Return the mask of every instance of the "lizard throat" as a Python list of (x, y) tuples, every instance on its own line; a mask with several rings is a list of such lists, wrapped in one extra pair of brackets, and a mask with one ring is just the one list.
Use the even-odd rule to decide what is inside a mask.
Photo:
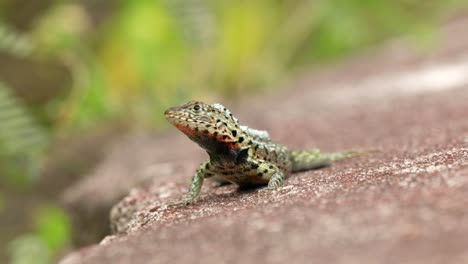
[(240, 148), (240, 144), (236, 141), (233, 141), (232, 137), (227, 137), (223, 135), (219, 135), (205, 131), (202, 131), (184, 126), (177, 126), (178, 129), (189, 137), (193, 141), (197, 143), (202, 148), (211, 153), (231, 151), (236, 151)]
[(189, 137), (191, 138), (191, 137), (195, 135), (195, 131), (191, 128), (187, 126), (180, 124), (174, 124), (175, 127), (179, 130), (185, 134)]

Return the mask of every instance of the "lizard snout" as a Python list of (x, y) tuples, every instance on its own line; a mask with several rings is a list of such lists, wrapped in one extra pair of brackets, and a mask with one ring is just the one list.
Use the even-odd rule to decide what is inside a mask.
[(169, 123), (173, 124), (176, 118), (175, 115), (176, 117), (176, 112), (174, 107), (172, 107), (170, 108), (166, 110), (165, 110), (164, 114), (166, 118), (169, 122)]
[(168, 108), (170, 109), (165, 110), (164, 115), (166, 115), (166, 116), (170, 114), (171, 113), (173, 108)]
[(164, 114), (167, 118), (170, 115), (175, 115), (178, 111), (179, 110), (178, 107), (171, 107), (172, 108), (168, 108), (167, 110), (165, 110)]

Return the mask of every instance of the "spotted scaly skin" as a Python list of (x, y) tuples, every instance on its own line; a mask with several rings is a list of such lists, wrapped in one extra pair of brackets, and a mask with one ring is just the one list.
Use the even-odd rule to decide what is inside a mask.
[(238, 120), (221, 104), (210, 105), (199, 101), (191, 101), (180, 106), (170, 108), (165, 111), (165, 115), (168, 121), (204, 149), (209, 154), (209, 159), (201, 164), (193, 175), (188, 193), (179, 203), (188, 204), (194, 203), (198, 197), (205, 178), (211, 178), (221, 181), (234, 183), (242, 187), (247, 187), (267, 185), (267, 190), (274, 190), (283, 185), (284, 178), (292, 172), (315, 169), (326, 166), (332, 162), (353, 156), (360, 153), (359, 151), (352, 151), (329, 153), (322, 153), (317, 149), (308, 151), (302, 150), (290, 150), (286, 147), (272, 142), (267, 132), (254, 129), (239, 125)]

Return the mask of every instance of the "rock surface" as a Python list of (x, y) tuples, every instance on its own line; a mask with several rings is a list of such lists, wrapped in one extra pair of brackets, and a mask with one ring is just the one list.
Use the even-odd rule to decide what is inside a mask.
[(74, 244), (80, 246), (97, 242), (110, 232), (109, 211), (116, 203), (127, 195), (131, 187), (145, 184), (155, 176), (171, 175), (174, 161), (183, 162), (196, 155), (200, 156), (202, 152), (194, 148), (185, 152), (179, 151), (184, 148), (185, 142), (178, 140), (176, 135), (168, 135), (157, 138), (141, 134), (136, 134), (126, 137), (122, 137), (110, 147), (109, 153), (94, 171), (75, 184), (65, 190), (61, 196), (61, 202), (72, 217), (74, 233)]
[(128, 187), (138, 185), (112, 209), (111, 222), (114, 234), (105, 238), (101, 243), (71, 253), (62, 260), (61, 264), (80, 263), (381, 263), (468, 263), (468, 81), (468, 36), (464, 33), (468, 25), (468, 17), (450, 22), (442, 33), (440, 48), (420, 56), (400, 43), (393, 44), (376, 53), (303, 78), (281, 94), (266, 98), (245, 98), (245, 104), (232, 109), (242, 123), (260, 129), (267, 129), (276, 141), (295, 148), (318, 147), (326, 151), (356, 148), (363, 149), (379, 149), (376, 153), (340, 162), (323, 169), (293, 174), (277, 192), (260, 194), (257, 190), (240, 191), (234, 186), (217, 187), (213, 182), (204, 185), (200, 201), (193, 205), (166, 208), (165, 204), (178, 199), (185, 193), (190, 176), (206, 155), (174, 129), (173, 134), (156, 140), (144, 139), (133, 148), (122, 147), (97, 170), (95, 175), (65, 195), (71, 203), (93, 206), (104, 203), (108, 206), (121, 196)]

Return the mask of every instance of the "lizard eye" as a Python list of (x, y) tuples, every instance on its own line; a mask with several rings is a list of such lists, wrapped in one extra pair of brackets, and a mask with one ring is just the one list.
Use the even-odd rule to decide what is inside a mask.
[(193, 110), (198, 111), (200, 110), (200, 105), (196, 104), (193, 106)]

